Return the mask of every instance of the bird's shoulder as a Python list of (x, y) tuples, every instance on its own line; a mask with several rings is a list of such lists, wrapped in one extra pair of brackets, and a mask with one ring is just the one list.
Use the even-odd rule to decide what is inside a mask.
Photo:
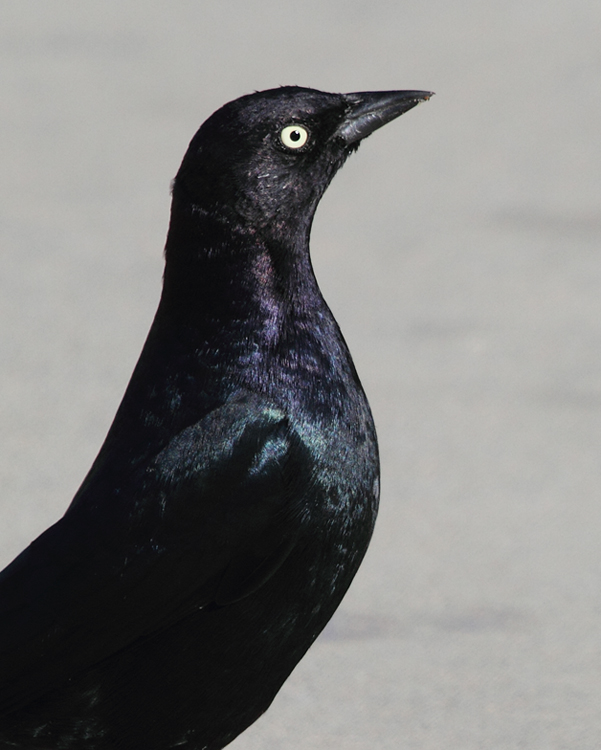
[(268, 398), (243, 391), (176, 434), (146, 465), (137, 468), (133, 495), (124, 497), (124, 486), (113, 497), (97, 497), (108, 489), (100, 474), (90, 481), (62, 519), (38, 538), (0, 574), (0, 710), (12, 710), (72, 672), (90, 666), (139, 638), (168, 627), (191, 612), (213, 603), (222, 606), (251, 594), (271, 577), (290, 552), (303, 524), (303, 498), (311, 478), (311, 457), (285, 410)]

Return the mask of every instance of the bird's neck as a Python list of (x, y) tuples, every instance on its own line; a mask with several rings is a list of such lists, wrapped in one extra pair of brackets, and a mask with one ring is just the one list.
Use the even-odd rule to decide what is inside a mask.
[(205, 212), (174, 193), (171, 221), (165, 249), (166, 262), (163, 293), (161, 305), (166, 314), (204, 328), (213, 323), (219, 327), (236, 321), (254, 326), (273, 326), (275, 317), (285, 314), (287, 318), (305, 319), (326, 309), (312, 269), (309, 253), (310, 220), (305, 226), (281, 226), (259, 227), (247, 226), (217, 209)]
[(343, 411), (354, 403), (347, 394), (361, 388), (341, 333), (317, 287), (306, 247), (278, 247), (274, 240), (250, 229), (245, 232), (209, 213), (190, 210), (175, 204), (166, 245), (166, 264), (163, 293), (155, 320), (98, 462), (117, 465), (129, 459), (113, 454), (114, 437), (126, 428), (139, 442), (141, 454), (147, 445), (165, 444), (171, 435), (198, 420), (240, 388), (262, 392), (287, 407), (298, 409), (303, 401), (305, 413)]

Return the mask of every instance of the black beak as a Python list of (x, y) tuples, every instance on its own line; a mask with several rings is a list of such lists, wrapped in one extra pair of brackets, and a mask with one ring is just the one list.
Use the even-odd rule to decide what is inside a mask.
[(389, 91), (385, 92), (360, 92), (344, 95), (349, 104), (349, 110), (334, 135), (341, 137), (348, 145), (355, 143), (369, 135), (374, 131), (417, 105), (433, 96), (433, 92), (419, 91)]

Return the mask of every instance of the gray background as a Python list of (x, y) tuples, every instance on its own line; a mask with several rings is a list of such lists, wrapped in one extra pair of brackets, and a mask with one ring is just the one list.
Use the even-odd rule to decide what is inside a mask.
[(438, 96), (371, 137), (336, 178), (317, 213), (312, 243), (318, 278), (351, 346), (379, 427), (383, 468), (382, 511), (372, 547), (345, 604), (261, 721), (232, 745), (238, 750), (480, 749), (591, 749), (601, 747), (600, 625), (601, 437), (601, 211), (601, 5), (595, 0), (464, 0), (219, 2), (115, 0), (19, 2), (0, 8), (0, 563), (5, 563), (62, 513), (98, 451), (134, 365), (158, 301), (171, 179), (198, 124), (223, 102), (257, 89), (292, 83), (333, 91), (415, 88), (433, 89)]

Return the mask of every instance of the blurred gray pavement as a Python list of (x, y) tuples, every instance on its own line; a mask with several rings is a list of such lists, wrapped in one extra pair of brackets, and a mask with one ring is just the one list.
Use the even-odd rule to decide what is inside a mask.
[(262, 720), (231, 745), (236, 750), (518, 750), (598, 750), (601, 740), (601, 4), (587, 0), (346, 2), (322, 0), (241, 2), (20, 0), (0, 7), (0, 563), (6, 563), (65, 510), (100, 447), (135, 363), (158, 302), (169, 207), (169, 183), (197, 126), (220, 104), (254, 90), (292, 83), (333, 91), (415, 88), (434, 90), (438, 95), (369, 138), (335, 179), (317, 214), (311, 245), (318, 278), (349, 342), (379, 427), (383, 469), (382, 513), (369, 554), (344, 604)]

